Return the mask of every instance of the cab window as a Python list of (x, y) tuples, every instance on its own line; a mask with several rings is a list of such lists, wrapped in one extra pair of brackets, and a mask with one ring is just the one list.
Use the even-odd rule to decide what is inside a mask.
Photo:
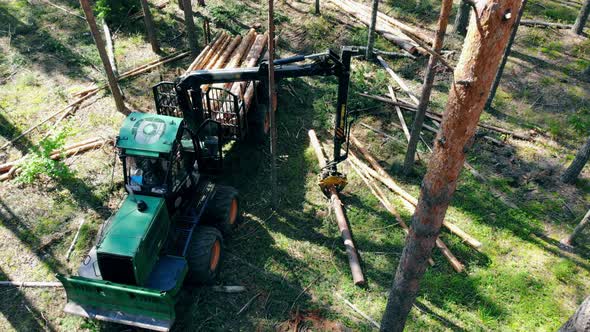
[(125, 160), (126, 164), (126, 179), (132, 190), (142, 192), (147, 192), (159, 194), (164, 194), (167, 190), (166, 179), (169, 167), (169, 162), (163, 159), (140, 157), (130, 156), (126, 156)]

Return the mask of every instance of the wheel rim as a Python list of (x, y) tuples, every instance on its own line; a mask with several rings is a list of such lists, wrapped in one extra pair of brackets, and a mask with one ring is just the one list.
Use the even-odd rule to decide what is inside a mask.
[(234, 224), (237, 218), (238, 212), (238, 204), (237, 199), (234, 198), (231, 203), (230, 207), (229, 216), (229, 222), (232, 226)]
[(219, 263), (221, 251), (221, 245), (219, 240), (216, 240), (212, 247), (210, 261), (210, 269), (211, 271), (215, 271)]

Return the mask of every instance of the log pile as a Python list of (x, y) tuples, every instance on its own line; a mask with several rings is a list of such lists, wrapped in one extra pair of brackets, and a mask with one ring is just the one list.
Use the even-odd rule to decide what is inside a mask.
[[(259, 34), (253, 29), (243, 36), (237, 35), (233, 37), (225, 32), (220, 33), (207, 45), (186, 70), (185, 74), (195, 70), (236, 68), (243, 67), (252, 67), (257, 65), (264, 52), (268, 37), (267, 33)], [(213, 85), (213, 87), (220, 88), (225, 88), (233, 94), (238, 96), (244, 104), (244, 109), (247, 113), (254, 99), (254, 84), (247, 84), (250, 82), (234, 82), (232, 83), (218, 83)], [(205, 93), (211, 86), (203, 86), (202, 89)], [(217, 104), (211, 107), (218, 107)]]
[[(376, 32), (402, 49), (414, 55), (421, 54), (425, 55), (430, 48), (428, 45), (433, 39), (433, 34), (401, 22), (379, 11), (377, 21)], [(371, 8), (361, 3), (351, 0), (331, 0), (332, 5), (333, 4), (353, 18), (359, 23), (369, 27), (371, 18)]]

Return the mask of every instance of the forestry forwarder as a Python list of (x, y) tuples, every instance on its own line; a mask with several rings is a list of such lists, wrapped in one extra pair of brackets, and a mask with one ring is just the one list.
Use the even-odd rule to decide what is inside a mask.
[[(213, 282), (218, 273), (223, 253), (223, 237), (229, 235), (240, 217), (238, 197), (236, 189), (215, 184), (211, 177), (222, 169), (222, 148), (224, 139), (242, 140), (249, 128), (250, 135), (259, 122), (248, 128), (246, 116), (247, 110), (242, 100), (225, 88), (210, 87), (202, 96), (202, 86), (217, 83), (244, 82), (244, 86), (266, 81), (269, 64), (263, 63), (259, 67), (249, 68), (195, 71), (177, 79), (176, 83), (164, 82), (153, 87), (158, 114), (131, 113), (124, 122), (116, 143), (123, 166), (124, 183), (129, 193), (118, 210), (102, 227), (96, 244), (84, 259), (78, 271), (78, 276), (57, 276), (66, 290), (68, 301), (64, 310), (75, 315), (160, 331), (168, 331), (175, 321), (175, 305), (183, 284), (200, 284)], [(331, 51), (314, 55), (293, 57), (274, 61), (276, 78), (336, 75), (339, 83), (334, 136), (334, 158), (322, 172), (320, 185), (325, 191), (330, 185), (340, 189), (346, 184), (346, 178), (337, 171), (337, 164), (346, 159), (348, 151), (348, 136), (350, 127), (346, 106), (351, 55), (359, 53), (356, 48), (344, 47), (340, 57)], [(269, 108), (260, 103), (251, 113), (259, 113), (253, 118), (264, 119)], [(306, 60), (314, 60), (306, 64), (293, 64)]]

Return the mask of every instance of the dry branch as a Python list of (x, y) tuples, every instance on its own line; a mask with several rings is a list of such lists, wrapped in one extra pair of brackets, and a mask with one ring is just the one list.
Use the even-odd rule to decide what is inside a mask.
[[(409, 111), (416, 112), (416, 107), (409, 104), (398, 101), (399, 102), (394, 102), (389, 98), (362, 93), (358, 93), (358, 95), (371, 99), (387, 103), (392, 105), (401, 107), (401, 108)], [(499, 127), (492, 125), (482, 123), (478, 123), (478, 126), (482, 128), (498, 132), (504, 134), (509, 135), (515, 138), (528, 141), (532, 140), (531, 136), (518, 133)], [(430, 111), (426, 111), (426, 117), (438, 122), (442, 121), (442, 114), (437, 113)]]
[[(393, 179), (378, 163), (369, 153), (359, 141), (352, 135), (350, 138), (353, 148), (354, 146), (362, 154), (372, 167), (372, 168), (363, 163), (365, 169), (375, 178), (379, 180), (389, 188), (415, 207), (418, 201), (415, 197), (412, 196), (399, 186)], [(457, 226), (445, 220), (443, 224), (450, 232), (456, 235), (466, 242), (467, 244), (476, 249), (481, 248), (482, 244), (478, 241), (466, 233)]]
[(85, 221), (85, 219), (81, 219), (77, 231), (65, 256), (66, 257), (66, 261), (69, 261), (70, 256), (74, 248), (78, 238), (83, 225), (84, 225)]
[[(374, 182), (371, 178), (369, 174), (365, 174), (356, 163), (358, 159), (355, 154), (349, 151), (349, 163), (353, 169), (359, 176), (367, 186), (376, 198), (380, 201), (384, 208), (390, 212), (406, 233), (409, 233), (409, 228), (405, 222), (401, 217), (395, 208), (387, 199), (385, 194)], [(435, 264), (433, 260), (429, 258), (429, 263), (432, 267)]]

